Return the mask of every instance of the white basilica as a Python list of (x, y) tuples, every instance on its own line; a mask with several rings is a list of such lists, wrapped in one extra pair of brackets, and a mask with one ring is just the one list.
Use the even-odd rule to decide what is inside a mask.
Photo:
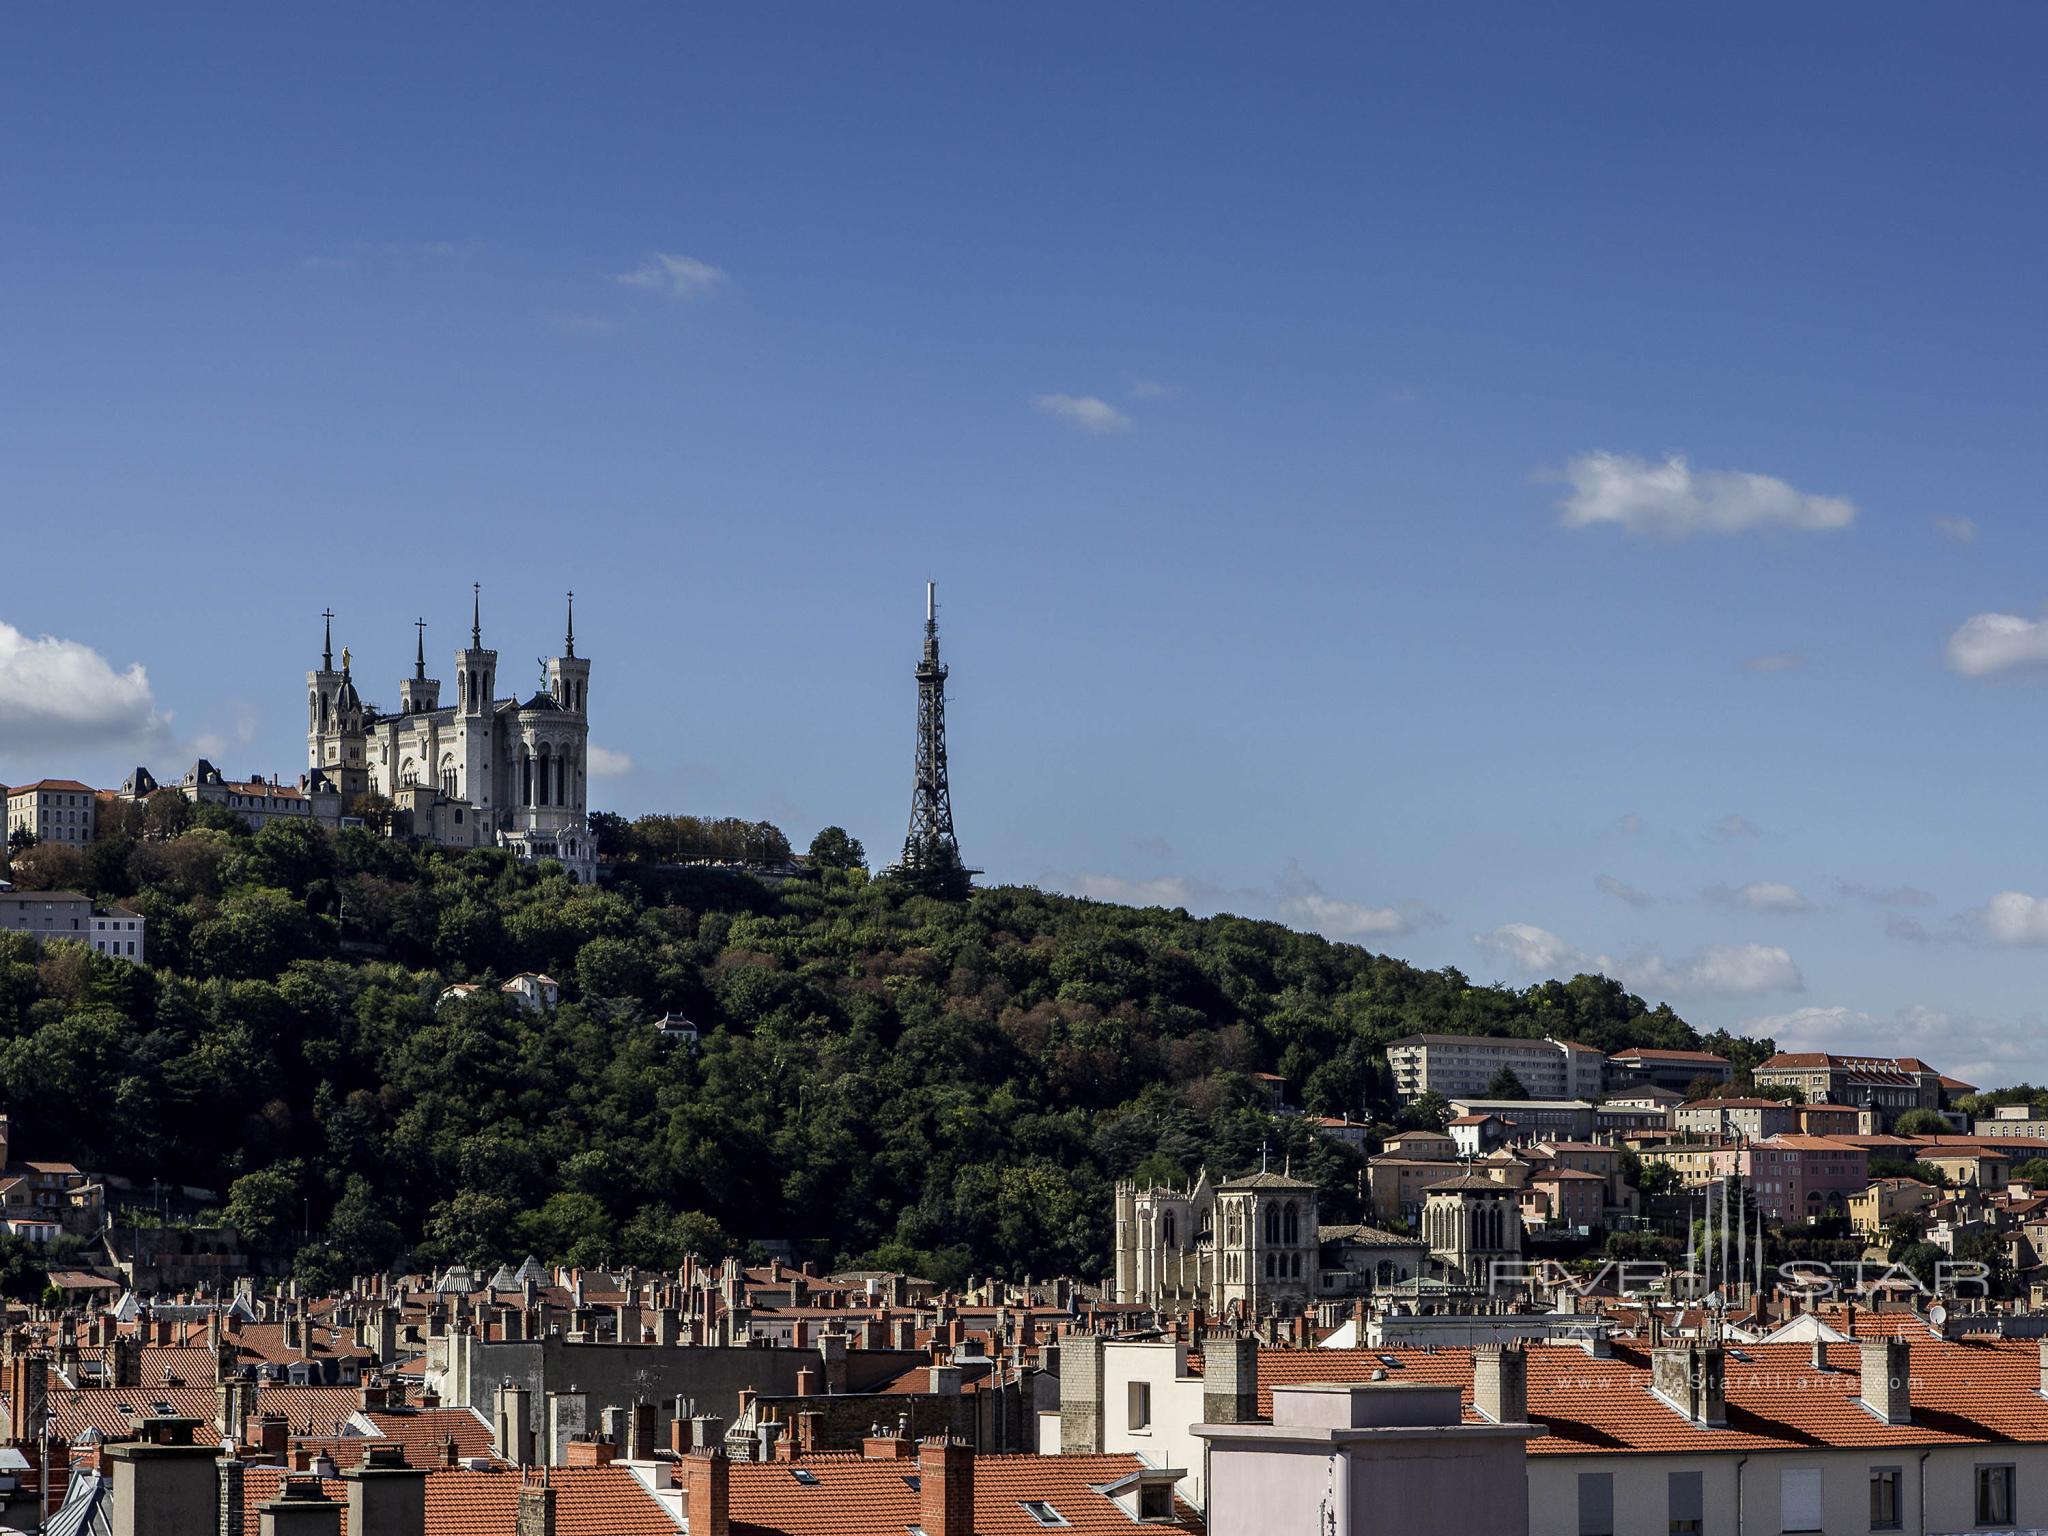
[(595, 845), (587, 821), (589, 659), (575, 655), (572, 594), (563, 653), (545, 661), (539, 686), (529, 699), (497, 696), (497, 652), (481, 645), (480, 592), (474, 593), (470, 645), (456, 651), (453, 702), (441, 703), (441, 682), (426, 675), (423, 620), (417, 627), (415, 674), (401, 682), (397, 714), (366, 708), (351, 675), (349, 650), (335, 671), (329, 614), (320, 669), (308, 673), (308, 794), (335, 797), (347, 815), (367, 796), (381, 796), (392, 804), (392, 834), (454, 847), (504, 847), (526, 860), (557, 859), (579, 883), (595, 879)]

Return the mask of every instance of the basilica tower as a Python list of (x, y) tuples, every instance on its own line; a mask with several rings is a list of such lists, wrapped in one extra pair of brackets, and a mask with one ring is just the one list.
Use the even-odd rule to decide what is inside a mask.
[(496, 698), (495, 681), (497, 653), (482, 646), (480, 618), (480, 584), (473, 584), (473, 619), (470, 645), (454, 653), (457, 667), (457, 697), (455, 703), (455, 751), (459, 776), (456, 787), (457, 797), (467, 800), (487, 823), (495, 819), (493, 787), (493, 725)]

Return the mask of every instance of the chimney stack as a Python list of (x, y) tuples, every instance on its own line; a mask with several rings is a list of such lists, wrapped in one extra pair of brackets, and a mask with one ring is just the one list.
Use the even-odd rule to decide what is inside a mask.
[(258, 1507), (258, 1536), (341, 1536), (344, 1508), (327, 1498), (317, 1477), (286, 1476), (272, 1501)]
[(514, 1536), (556, 1536), (556, 1492), (546, 1481), (544, 1472), (537, 1475), (524, 1472), (516, 1509)]
[(150, 1417), (134, 1420), (135, 1438), (105, 1444), (100, 1451), (102, 1469), (112, 1480), (112, 1529), (116, 1536), (182, 1536), (212, 1528), (217, 1521), (217, 1447), (196, 1444), (197, 1420), (177, 1417)]
[(1477, 1411), (1495, 1424), (1522, 1424), (1528, 1422), (1527, 1382), (1527, 1354), (1519, 1349), (1487, 1344), (1474, 1349), (1472, 1357), (1474, 1375), (1473, 1402)]
[(1891, 1425), (1911, 1423), (1910, 1396), (1910, 1349), (1905, 1339), (1893, 1337), (1861, 1339), (1861, 1373), (1859, 1397), (1866, 1409), (1882, 1422)]
[(347, 1536), (425, 1536), (425, 1497), (426, 1469), (409, 1467), (401, 1446), (375, 1442), (367, 1447), (358, 1466), (340, 1473), (347, 1488)]
[(926, 1536), (972, 1536), (974, 1456), (972, 1447), (948, 1436), (922, 1441), (919, 1447), (920, 1497), (920, 1524)]
[(673, 1465), (673, 1480), (684, 1492), (684, 1515), (689, 1536), (730, 1536), (730, 1464), (721, 1445), (700, 1445)]

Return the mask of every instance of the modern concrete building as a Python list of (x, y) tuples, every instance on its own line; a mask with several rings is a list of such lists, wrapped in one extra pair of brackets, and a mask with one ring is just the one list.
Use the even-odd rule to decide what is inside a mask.
[(1605, 1057), (1594, 1048), (1569, 1041), (1446, 1034), (1417, 1034), (1395, 1041), (1386, 1048), (1397, 1095), (1405, 1101), (1430, 1091), (1452, 1099), (1488, 1093), (1495, 1076), (1504, 1070), (1513, 1073), (1530, 1097), (1538, 1099), (1593, 1099), (1604, 1089)]
[(1525, 1444), (1544, 1432), (1524, 1421), (1464, 1423), (1456, 1387), (1388, 1382), (1365, 1385), (1330, 1383), (1275, 1386), (1270, 1423), (1203, 1422), (1191, 1432), (1209, 1446), (1207, 1528), (1212, 1536), (1263, 1536), (1281, 1531), (1356, 1536), (1385, 1532), (1483, 1532), (1490, 1536), (1526, 1536), (1530, 1526)]

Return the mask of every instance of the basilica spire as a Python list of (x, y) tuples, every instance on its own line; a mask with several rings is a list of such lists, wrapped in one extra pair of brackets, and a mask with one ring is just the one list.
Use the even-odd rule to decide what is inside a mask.
[(481, 649), (480, 614), (480, 583), (473, 583), (473, 610), (472, 649)]
[(330, 608), (323, 611), (324, 630), (322, 671), (333, 671), (333, 661), (331, 631), (331, 621), (335, 615)]
[(565, 658), (575, 658), (573, 609), (574, 593), (570, 590), (567, 595), (568, 603), (567, 631), (565, 639)]
[(425, 622), (423, 617), (416, 619), (416, 659), (415, 680), (426, 681), (426, 671), (424, 657), (424, 632)]

